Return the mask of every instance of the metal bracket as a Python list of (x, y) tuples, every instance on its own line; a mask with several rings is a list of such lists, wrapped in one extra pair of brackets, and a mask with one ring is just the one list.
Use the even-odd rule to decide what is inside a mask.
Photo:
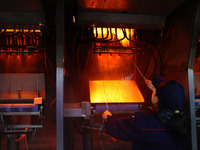
[(85, 117), (87, 118), (91, 116), (91, 106), (90, 102), (82, 102), (80, 103), (65, 103), (64, 106), (64, 117)]

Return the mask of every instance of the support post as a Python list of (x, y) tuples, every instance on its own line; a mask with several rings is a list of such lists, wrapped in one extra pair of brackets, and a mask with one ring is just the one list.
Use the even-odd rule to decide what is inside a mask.
[(57, 1), (56, 2), (56, 136), (57, 150), (64, 150), (64, 132), (63, 113), (63, 93), (64, 87), (63, 82), (64, 84), (63, 73), (63, 58), (64, 40), (64, 0), (59, 0)]
[(194, 76), (193, 69), (195, 57), (197, 44), (197, 41), (200, 29), (200, 19), (199, 21), (200, 13), (200, 1), (197, 1), (197, 7), (195, 19), (194, 26), (191, 43), (190, 51), (189, 55), (188, 70), (188, 76), (189, 94), (189, 100), (190, 110), (191, 126), (191, 144), (192, 150), (196, 150), (198, 149), (197, 142), (197, 138), (196, 121), (195, 103), (194, 80)]

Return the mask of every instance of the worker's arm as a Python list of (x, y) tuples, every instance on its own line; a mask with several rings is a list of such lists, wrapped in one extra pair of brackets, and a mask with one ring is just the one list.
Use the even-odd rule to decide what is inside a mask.
[[(108, 134), (117, 139), (127, 141), (134, 141), (135, 137), (135, 121), (134, 117), (126, 117), (117, 119), (112, 116), (107, 114), (109, 114), (109, 112), (107, 111), (105, 111), (102, 116), (105, 121), (105, 129), (107, 133)], [(103, 117), (106, 116), (106, 118)]]
[(110, 115), (108, 116), (112, 116), (111, 112), (110, 112), (108, 110), (104, 111), (104, 113), (102, 114), (102, 118), (105, 120), (107, 120), (107, 116)]
[(147, 86), (152, 92), (156, 92), (156, 89), (150, 80), (146, 80), (145, 82)]

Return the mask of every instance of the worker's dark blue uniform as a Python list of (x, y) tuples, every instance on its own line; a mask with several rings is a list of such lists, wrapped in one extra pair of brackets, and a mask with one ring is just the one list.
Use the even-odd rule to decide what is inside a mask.
[(151, 111), (138, 111), (140, 112), (136, 112), (134, 116), (127, 118), (123, 118), (115, 119), (114, 117), (110, 116), (107, 117), (107, 121), (105, 123), (105, 128), (107, 133), (113, 137), (117, 139), (127, 141), (131, 141), (133, 144), (133, 150), (185, 150), (185, 145), (167, 131), (165, 125), (153, 115)]

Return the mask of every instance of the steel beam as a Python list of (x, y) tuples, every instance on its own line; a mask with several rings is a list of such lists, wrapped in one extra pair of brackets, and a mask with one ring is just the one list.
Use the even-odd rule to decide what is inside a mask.
[(27, 13), (23, 12), (0, 12), (0, 23), (3, 24), (35, 24), (33, 25), (38, 24), (40, 23), (45, 24), (45, 17), (44, 13), (38, 13), (34, 12), (36, 13), (25, 12)]
[(189, 94), (190, 113), (191, 123), (191, 142), (192, 150), (196, 150), (198, 149), (197, 145), (197, 136), (196, 123), (195, 100), (194, 83), (194, 78), (193, 67), (195, 58), (197, 43), (197, 41), (200, 29), (200, 19), (199, 21), (200, 13), (200, 1), (197, 1), (197, 9), (195, 19), (194, 26), (191, 43), (190, 51), (189, 55), (188, 68), (188, 76)]
[(7, 115), (40, 115), (41, 114), (40, 111), (33, 112), (35, 111), (31, 112), (27, 112), (23, 111), (25, 112), (0, 112), (0, 115), (4, 115), (2, 116)]
[(190, 108), (189, 112), (190, 111), (191, 127), (191, 142), (192, 150), (196, 150), (198, 149), (197, 146), (197, 137), (196, 122), (195, 106), (194, 86), (193, 70), (194, 69), (188, 69), (188, 82), (189, 88), (188, 86), (189, 90), (189, 102)]
[(64, 40), (64, 0), (59, 0), (57, 1), (56, 2), (56, 136), (57, 150), (64, 150), (64, 135), (63, 108), (63, 92), (64, 88), (63, 83), (64, 79), (63, 78), (63, 58)]
[(114, 13), (95, 12), (78, 12), (78, 22), (81, 23), (89, 23), (93, 24), (97, 23), (108, 24), (109, 22), (109, 26), (111, 24), (117, 24), (118, 26), (121, 24), (125, 25), (125, 24), (134, 26), (138, 25), (142, 28), (143, 27), (149, 27), (160, 28), (164, 27), (165, 23), (165, 16), (160, 16), (146, 15), (132, 14)]

